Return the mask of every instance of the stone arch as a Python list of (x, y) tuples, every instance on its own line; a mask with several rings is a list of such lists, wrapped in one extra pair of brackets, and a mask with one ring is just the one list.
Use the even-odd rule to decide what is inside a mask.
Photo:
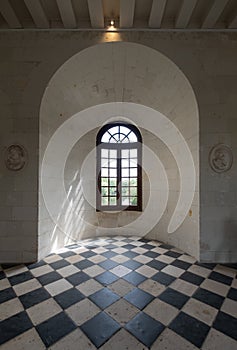
[[(71, 171), (74, 176), (78, 173), (75, 158), (78, 151), (86, 155), (91, 152), (93, 160), (93, 145), (88, 145), (88, 140), (93, 138), (93, 130), (109, 120), (125, 118), (142, 127), (147, 146), (151, 150), (150, 157), (157, 156), (157, 167), (148, 170), (154, 198), (150, 210), (155, 215), (155, 197), (165, 212), (158, 213), (159, 221), (149, 232), (143, 228), (136, 234), (141, 235), (147, 234), (151, 238), (159, 239), (174, 245), (197, 257), (199, 253), (199, 190), (198, 186), (199, 162), (199, 126), (197, 102), (192, 88), (188, 80), (175, 63), (159, 52), (140, 44), (121, 42), (114, 42), (95, 45), (76, 54), (62, 65), (50, 80), (43, 97), (40, 110), (40, 158), (39, 233), (39, 258), (43, 257), (53, 249), (64, 245), (76, 237), (67, 233), (75, 230), (75, 224), (80, 228), (81, 238), (106, 233), (101, 224), (101, 218), (96, 217), (93, 206), (88, 206), (88, 200), (83, 201), (84, 215), (88, 216), (84, 222), (70, 219), (71, 211), (74, 207), (62, 205), (60, 209), (53, 203), (62, 203), (63, 200), (57, 186), (64, 184), (69, 191), (69, 180), (66, 175)], [(137, 216), (126, 218), (121, 216), (109, 221), (116, 234), (119, 227), (139, 220)], [(42, 190), (49, 194), (50, 205), (46, 206)], [(60, 160), (63, 154), (66, 158), (63, 168)], [(79, 190), (76, 186), (71, 186), (71, 193)], [(78, 139), (71, 142), (75, 134), (77, 129)], [(180, 198), (183, 186), (185, 190), (185, 196)], [(79, 141), (83, 137), (87, 138), (86, 144)], [(167, 202), (166, 179), (169, 189)], [(55, 142), (58, 137), (61, 136), (61, 143)], [(155, 179), (158, 169), (161, 176)], [(178, 206), (176, 215), (172, 222), (173, 215)], [(41, 185), (47, 183), (46, 189)], [(80, 176), (76, 179), (80, 181)], [(190, 196), (192, 191), (192, 201)]]

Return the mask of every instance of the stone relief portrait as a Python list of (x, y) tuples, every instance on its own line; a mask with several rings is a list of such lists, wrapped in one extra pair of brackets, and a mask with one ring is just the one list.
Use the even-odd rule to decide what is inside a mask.
[(17, 171), (22, 169), (25, 165), (27, 161), (27, 153), (23, 146), (22, 146), (18, 144), (13, 144), (7, 148), (5, 155), (5, 162), (7, 169), (14, 171)]
[(226, 145), (222, 144), (218, 144), (211, 149), (209, 156), (209, 163), (211, 167), (214, 171), (219, 173), (228, 171), (231, 167), (233, 162), (233, 157), (232, 150)]

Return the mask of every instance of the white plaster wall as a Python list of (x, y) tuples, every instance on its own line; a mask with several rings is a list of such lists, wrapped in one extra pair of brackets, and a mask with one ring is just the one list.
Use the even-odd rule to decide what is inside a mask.
[[(196, 100), (190, 84), (178, 67), (163, 55), (156, 51), (144, 46), (131, 43), (116, 42), (97, 45), (81, 52), (74, 56), (59, 69), (51, 80), (43, 97), (40, 114), (41, 129), (40, 150), (41, 157), (45, 155), (46, 147), (54, 142), (54, 134), (59, 127), (66, 129), (62, 134), (63, 142), (67, 143), (72, 137), (71, 126), (64, 123), (78, 113), (78, 124), (74, 128), (78, 127), (78, 140), (86, 123), (87, 129), (97, 126), (99, 119), (101, 124), (109, 120), (122, 117), (127, 118), (139, 126), (142, 119), (142, 127), (149, 124), (150, 131), (157, 128), (160, 135), (151, 137), (147, 132), (144, 144), (154, 149), (159, 158), (163, 153), (163, 161), (168, 172), (170, 197), (164, 216), (163, 224), (149, 227), (149, 231), (142, 225), (134, 222), (131, 232), (124, 229), (123, 233), (128, 234), (147, 235), (155, 239), (160, 239), (176, 246), (198, 257), (199, 227), (198, 185), (198, 178), (195, 174), (185, 175), (183, 180), (187, 192), (191, 191), (193, 177), (196, 177), (197, 186), (193, 189), (196, 194), (195, 202), (187, 204), (191, 214), (185, 220), (180, 228), (168, 235), (168, 226), (175, 208), (180, 190), (180, 173), (183, 169), (177, 165), (178, 159), (183, 162), (183, 166), (189, 168), (188, 160), (182, 150), (182, 141), (171, 132), (169, 124), (164, 126), (157, 116), (151, 124), (148, 110), (135, 107), (136, 113), (122, 105), (111, 105), (110, 111), (105, 113), (104, 118), (100, 115), (103, 111), (102, 104), (112, 102), (130, 102), (153, 108), (164, 115), (180, 131), (187, 143), (192, 143), (192, 154), (197, 176), (199, 172), (198, 153), (198, 113)], [(118, 228), (118, 218), (120, 218), (120, 225), (124, 225), (124, 216), (132, 218), (136, 217), (138, 213), (129, 213), (117, 215), (95, 213), (95, 207), (88, 206), (87, 202), (83, 200), (83, 192), (78, 186), (70, 186), (70, 197), (80, 201), (80, 215), (89, 219), (81, 222), (78, 216), (73, 217), (71, 206), (58, 191), (62, 169), (59, 164), (64, 153), (61, 145), (51, 147), (55, 150), (52, 157), (45, 158), (42, 171), (43, 192), (50, 192), (48, 209), (55, 227), (49, 230), (40, 241), (43, 251), (53, 244), (58, 246), (69, 242), (69, 238), (93, 236), (108, 233), (101, 227), (112, 226)], [(164, 193), (158, 189), (148, 216), (143, 217), (148, 223), (152, 219), (152, 215), (158, 217), (158, 209), (164, 199)], [(48, 220), (47, 212), (44, 207), (44, 201), (40, 201), (40, 227), (39, 232), (47, 232)], [(82, 152), (87, 153), (89, 148), (95, 146), (96, 137), (92, 137), (82, 147)], [(157, 170), (153, 167), (149, 175), (158, 186)], [(166, 147), (158, 142), (163, 132), (168, 142)], [(93, 115), (89, 120), (90, 109), (85, 115), (79, 113), (94, 105)], [(173, 149), (175, 161), (167, 149), (170, 145)], [(75, 169), (74, 174), (80, 172), (80, 164)], [(98, 109), (98, 117), (96, 117), (96, 105)], [(180, 216), (185, 209), (180, 208)], [(92, 174), (95, 180), (95, 168)], [(95, 182), (91, 187), (95, 191)], [(75, 154), (73, 160), (77, 164)], [(63, 203), (59, 208), (57, 203)], [(49, 170), (44, 171), (48, 166)]]
[[(200, 120), (200, 199), (201, 203), (200, 220), (200, 259), (207, 261), (237, 261), (236, 218), (236, 158), (237, 152), (236, 143), (237, 137), (236, 112), (237, 108), (236, 89), (237, 67), (237, 33), (155, 33), (149, 32), (117, 33), (63, 32), (0, 32), (0, 73), (1, 104), (0, 127), (1, 136), (0, 185), (1, 189), (0, 234), (0, 262), (13, 262), (34, 261), (37, 257), (35, 246), (38, 239), (37, 216), (35, 209), (38, 198), (38, 167), (38, 121), (41, 99), (50, 79), (57, 69), (69, 58), (86, 48), (101, 42), (122, 41), (139, 43), (157, 50), (170, 58), (186, 75), (194, 89), (198, 103)], [(6, 171), (3, 161), (4, 152), (10, 141), (18, 142), (28, 147), (30, 166), (19, 176)], [(212, 146), (218, 142), (225, 142), (232, 148), (234, 157), (233, 167), (228, 173), (220, 175), (212, 173), (208, 164), (208, 154)], [(54, 228), (46, 210), (44, 224), (45, 231), (39, 232), (42, 236)], [(190, 149), (194, 150), (197, 144), (194, 136), (189, 142)], [(177, 176), (177, 168), (172, 170), (166, 169), (172, 178)], [(163, 217), (160, 223), (160, 229), (167, 228), (168, 216), (166, 223)], [(169, 194), (169, 200), (177, 201), (177, 193)], [(18, 220), (13, 214), (14, 207), (18, 208)], [(183, 128), (190, 128), (187, 119), (183, 123)], [(186, 229), (194, 216), (185, 221)], [(164, 155), (160, 154), (162, 160), (168, 157)], [(42, 255), (48, 251), (41, 249)], [(153, 148), (158, 147), (157, 141)], [(197, 196), (194, 203), (198, 203)], [(24, 216), (20, 208), (25, 212)], [(57, 119), (61, 120), (60, 114)]]

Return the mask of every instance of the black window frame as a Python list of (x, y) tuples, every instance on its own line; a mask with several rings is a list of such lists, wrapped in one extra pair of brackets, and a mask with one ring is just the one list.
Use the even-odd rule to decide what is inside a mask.
[[(132, 124), (121, 122), (116, 122), (104, 125), (99, 131), (97, 135), (96, 142), (96, 174), (97, 178), (96, 199), (96, 211), (100, 212), (101, 211), (123, 211), (121, 210), (130, 211), (142, 211), (142, 137), (140, 132), (137, 127)], [(137, 179), (137, 205), (122, 205), (121, 200), (122, 196), (120, 195), (122, 187), (121, 184), (122, 175), (121, 174), (121, 156), (122, 150), (129, 150), (132, 149), (137, 149), (137, 176), (135, 176)], [(101, 202), (102, 195), (101, 194), (102, 189), (101, 180), (102, 176), (101, 175), (101, 149), (106, 149), (110, 150), (117, 149), (117, 183), (116, 187), (117, 193), (116, 200), (117, 198), (117, 205), (102, 205)], [(121, 126), (129, 128), (137, 137), (137, 142), (119, 143), (106, 143), (101, 141), (104, 134), (110, 129), (116, 126)], [(129, 179), (134, 177), (128, 176)], [(109, 175), (107, 179), (110, 179)], [(131, 186), (128, 186), (130, 190)], [(131, 198), (130, 194), (128, 198)]]

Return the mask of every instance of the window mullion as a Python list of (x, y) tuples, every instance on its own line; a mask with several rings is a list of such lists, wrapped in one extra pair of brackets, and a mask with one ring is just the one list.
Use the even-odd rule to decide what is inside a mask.
[(118, 152), (117, 163), (117, 197), (118, 203), (117, 201), (118, 206), (121, 206), (121, 151), (120, 147), (118, 147), (117, 152)]

